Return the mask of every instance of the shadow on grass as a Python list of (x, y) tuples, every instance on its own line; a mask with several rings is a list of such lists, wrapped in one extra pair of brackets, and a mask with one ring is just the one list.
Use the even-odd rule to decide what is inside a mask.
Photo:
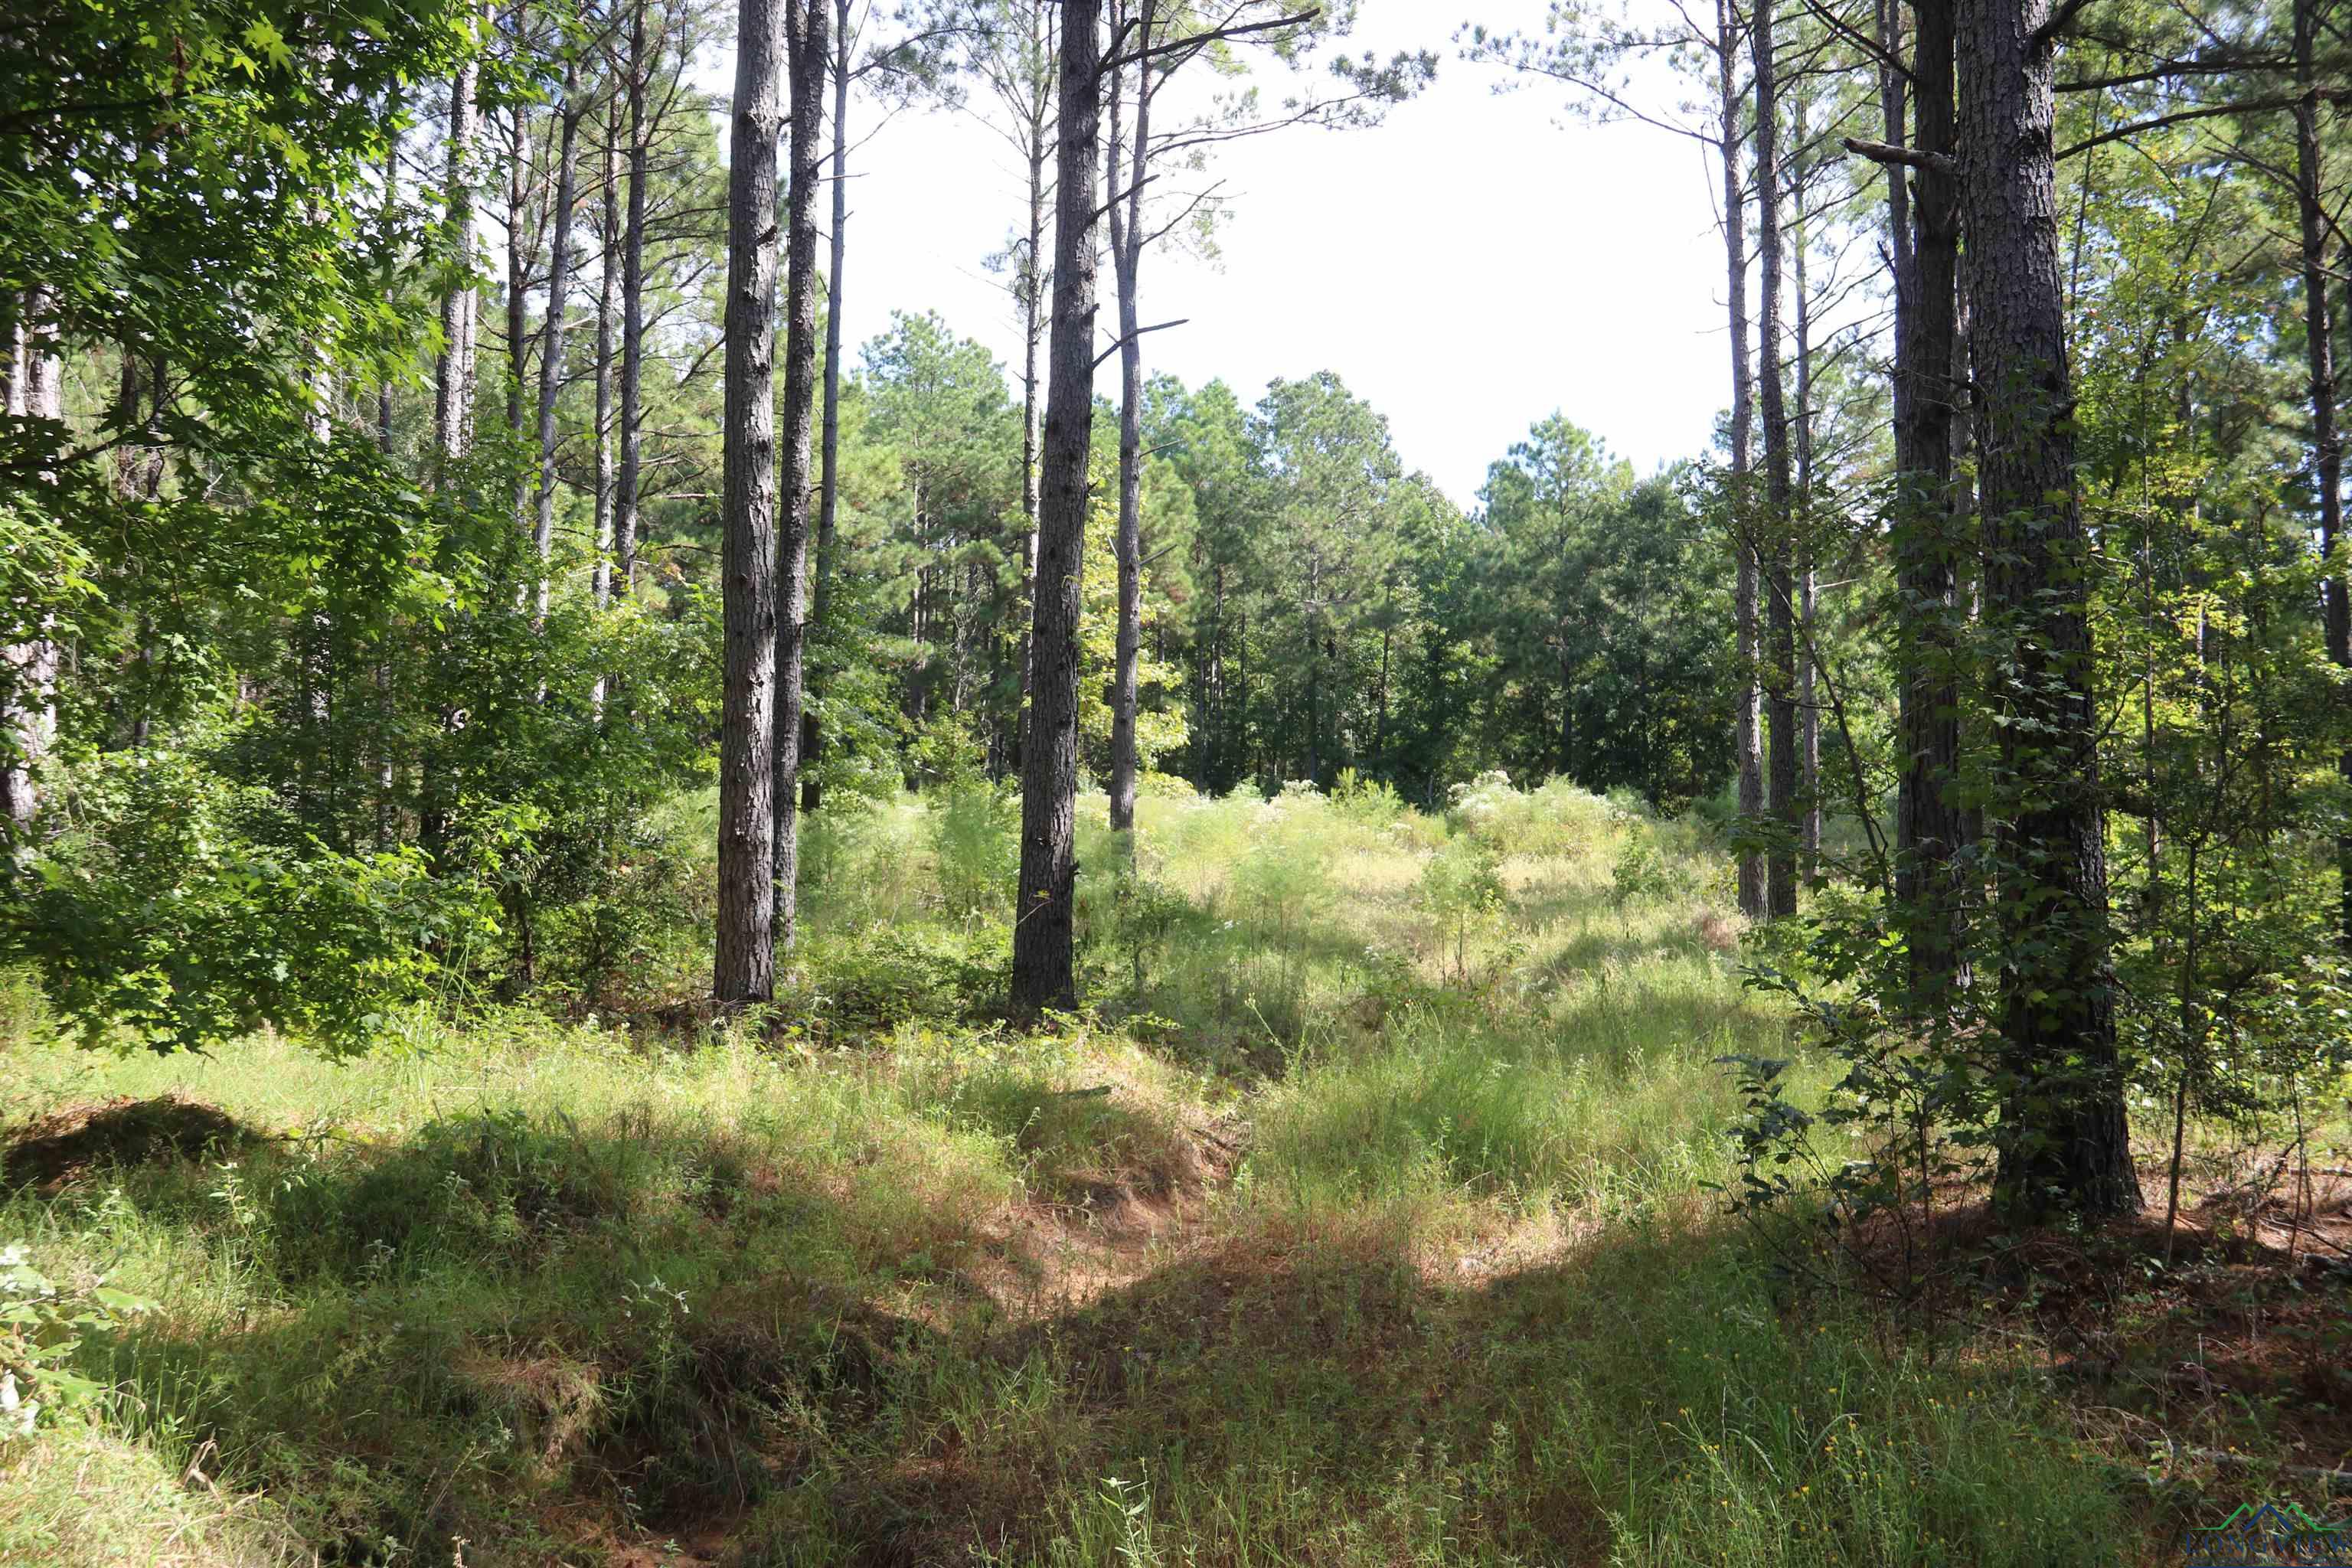
[(139, 1224), (210, 1259), (237, 1288), (87, 1341), (82, 1365), (121, 1388), (116, 1421), (195, 1455), (221, 1486), (268, 1493), (325, 1563), (445, 1562), (539, 1563), (645, 1541), (724, 1542), (703, 1559), (740, 1564), (1135, 1562), (1910, 1563), (1999, 1568), (2116, 1562), (2132, 1519), (2117, 1490), (2053, 1422), (2035, 1382), (1985, 1362), (1934, 1367), (1837, 1303), (1797, 1296), (1737, 1234), (1686, 1214), (1637, 1217), (1533, 1268), (1469, 1280), (1407, 1209), (1290, 1212), (1235, 1198), (1213, 1226), (1143, 1255), (1133, 1279), (1024, 1315), (985, 1295), (970, 1268), (1013, 1248), (991, 1209), (889, 1167), (887, 1144), (827, 1165), (784, 1141), (643, 1114), (591, 1126), (512, 1114), (455, 1116), (385, 1146), (256, 1151), (233, 1204), (221, 1169), (170, 1163), (121, 1175)]
[(48, 1113), (16, 1133), (0, 1157), (0, 1194), (27, 1186), (52, 1196), (77, 1180), (103, 1170), (235, 1155), (255, 1141), (255, 1133), (215, 1107), (171, 1096), (146, 1100), (122, 1098), (68, 1106)]

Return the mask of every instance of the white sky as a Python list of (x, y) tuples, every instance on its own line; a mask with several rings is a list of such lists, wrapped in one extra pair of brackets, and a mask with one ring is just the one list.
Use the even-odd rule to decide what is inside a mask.
[[(1720, 184), (1698, 144), (1643, 125), (1590, 126), (1566, 118), (1562, 89), (1544, 82), (1496, 96), (1497, 70), (1457, 60), (1450, 37), (1468, 10), (1492, 28), (1540, 26), (1544, 0), (1368, 0), (1352, 51), (1430, 47), (1441, 56), (1436, 85), (1370, 131), (1295, 129), (1228, 144), (1213, 154), (1235, 200), (1214, 265), (1168, 248), (1146, 258), (1140, 300), (1145, 322), (1189, 317), (1189, 324), (1145, 338), (1147, 372), (1170, 371), (1194, 385), (1220, 376), (1252, 404), (1270, 379), (1329, 369), (1389, 417), (1401, 456), (1468, 506), (1493, 460), (1556, 408), (1643, 469), (1704, 450), (1727, 388), (1721, 256), (1710, 192)], [(982, 263), (1023, 218), (1023, 178), (1005, 142), (962, 114), (928, 110), (900, 114), (854, 155), (845, 332), (855, 345), (886, 329), (891, 310), (934, 310), (1015, 365), (1020, 344), (1008, 298)], [(1675, 88), (1662, 79), (1644, 98), (1671, 99)], [(1106, 365), (1097, 390), (1115, 386)]]

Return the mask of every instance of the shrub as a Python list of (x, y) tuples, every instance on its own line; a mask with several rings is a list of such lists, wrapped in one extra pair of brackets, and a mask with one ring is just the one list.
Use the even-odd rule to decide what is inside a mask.
[(30, 961), (58, 1016), (94, 1045), (117, 1026), (155, 1050), (199, 1049), (268, 1026), (300, 1033), (331, 1053), (358, 1051), (389, 1031), (398, 1010), (432, 996), (443, 967), (436, 954), (497, 926), (480, 887), (431, 881), (424, 855), (413, 847), (361, 857), (335, 852), (315, 840), (296, 850), (252, 836), (274, 805), (266, 792), (232, 785), (183, 752), (150, 751), (93, 758), (79, 771), (64, 832), (15, 871), (15, 896), (0, 901), (0, 958)]
[(1506, 891), (1499, 874), (1499, 858), (1490, 844), (1472, 835), (1463, 835), (1448, 842), (1428, 863), (1420, 884), (1421, 902), (1438, 928), (1441, 942), (1452, 938), (1456, 980), (1466, 978), (1466, 947), (1473, 932), (1496, 921), (1506, 904)]

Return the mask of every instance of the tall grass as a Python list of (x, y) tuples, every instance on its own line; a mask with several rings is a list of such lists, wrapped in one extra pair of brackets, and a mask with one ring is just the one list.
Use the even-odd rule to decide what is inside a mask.
[[(628, 1559), (723, 1563), (1910, 1564), (2002, 1568), (2134, 1561), (2150, 1516), (2075, 1437), (2023, 1357), (1927, 1358), (1848, 1304), (1800, 1291), (1714, 1204), (1731, 1099), (1715, 1057), (1779, 1044), (1786, 1021), (1740, 988), (1704, 836), (1557, 784), (1526, 793), (1489, 777), (1436, 819), (1371, 789), (1214, 801), (1147, 794), (1129, 874), (1088, 803), (1085, 938), (1097, 1010), (1034, 1037), (987, 1022), (985, 987), (1004, 933), (987, 886), (1005, 854), (1000, 803), (900, 801), (818, 814), (810, 829), (807, 942), (775, 1036), (745, 1026), (689, 1042), (512, 1011), (417, 1026), (412, 1048), (341, 1068), (266, 1037), (215, 1059), (91, 1057), (47, 1042), (21, 995), (4, 1061), (18, 1122), (0, 1226), (61, 1279), (105, 1275), (156, 1310), (86, 1333), (77, 1363), (117, 1392), (0, 1450), (0, 1562), (525, 1563)], [(210, 1147), (65, 1139), (110, 1101), (201, 1100), (232, 1120)]]

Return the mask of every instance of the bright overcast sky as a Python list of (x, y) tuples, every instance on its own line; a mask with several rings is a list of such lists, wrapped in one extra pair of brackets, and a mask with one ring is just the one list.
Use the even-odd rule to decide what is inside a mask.
[[(1189, 317), (1189, 324), (1146, 338), (1146, 367), (1198, 384), (1220, 376), (1253, 403), (1270, 379), (1331, 370), (1388, 416), (1406, 466), (1429, 471), (1459, 503), (1472, 505), (1488, 467), (1536, 421), (1559, 409), (1643, 468), (1703, 451), (1727, 393), (1720, 255), (1707, 162), (1696, 142), (1641, 125), (1589, 126), (1565, 118), (1561, 91), (1544, 82), (1496, 96), (1497, 71), (1455, 59), (1450, 37), (1466, 10), (1494, 28), (1541, 24), (1542, 0), (1368, 0), (1354, 51), (1429, 47), (1441, 57), (1437, 84), (1370, 131), (1291, 130), (1228, 144), (1214, 154), (1234, 200), (1215, 264), (1169, 249), (1146, 258), (1140, 303), (1146, 322)], [(1017, 366), (1019, 341), (1008, 297), (983, 263), (1023, 219), (1023, 177), (1006, 143), (961, 113), (918, 110), (894, 119), (853, 156), (845, 331), (856, 344), (887, 329), (889, 311), (933, 310)], [(1107, 365), (1097, 391), (1116, 387)]]

